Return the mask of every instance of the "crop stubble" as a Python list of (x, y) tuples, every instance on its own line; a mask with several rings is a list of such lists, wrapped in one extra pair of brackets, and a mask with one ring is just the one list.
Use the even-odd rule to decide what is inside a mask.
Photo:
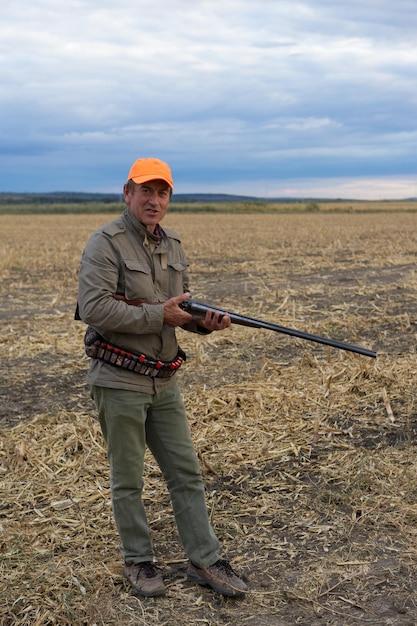
[(194, 439), (203, 471), (212, 522), (228, 556), (249, 581), (250, 592), (241, 602), (223, 599), (184, 580), (185, 557), (178, 541), (165, 486), (151, 456), (147, 458), (145, 495), (158, 561), (170, 589), (165, 597), (155, 600), (135, 599), (123, 579), (110, 505), (105, 451), (84, 380), (88, 362), (82, 351), (83, 325), (73, 321), (77, 267), (86, 238), (110, 216), (1, 217), (1, 355), (2, 387), (0, 467), (3, 496), (0, 504), (2, 547), (1, 579), (5, 601), (0, 608), (1, 624), (244, 624), (260, 626), (287, 624), (413, 624), (416, 620), (416, 452), (417, 413), (415, 402), (416, 277), (415, 268), (417, 215), (402, 213), (364, 215), (167, 215), (166, 224), (180, 231), (189, 258), (194, 297), (248, 315), (378, 350), (377, 361), (269, 332), (236, 327), (203, 339), (180, 331), (180, 340), (189, 358), (180, 376)]

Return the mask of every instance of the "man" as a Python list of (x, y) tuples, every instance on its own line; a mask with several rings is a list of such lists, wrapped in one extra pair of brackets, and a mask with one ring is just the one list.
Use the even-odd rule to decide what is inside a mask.
[(192, 442), (183, 401), (178, 388), (176, 372), (186, 357), (177, 344), (175, 327), (203, 334), (228, 328), (231, 323), (229, 316), (210, 312), (203, 318), (195, 320), (179, 306), (190, 296), (187, 261), (178, 235), (170, 229), (163, 229), (160, 224), (168, 209), (173, 187), (172, 175), (168, 164), (153, 158), (142, 158), (132, 165), (123, 192), (127, 207), (124, 214), (96, 231), (89, 240), (82, 256), (79, 277), (78, 315), (88, 326), (85, 339), (87, 355), (92, 356), (88, 379), (108, 451), (112, 507), (121, 542), (121, 551), (125, 564), (125, 574), (138, 594), (146, 596), (162, 595), (165, 590), (163, 579), (154, 564), (154, 554), (142, 499), (144, 457), (146, 444), (157, 461), (167, 483), (181, 541), (189, 560), (187, 575), (190, 580), (210, 586), (219, 593), (228, 596), (243, 595), (247, 588), (228, 563), (220, 558), (218, 541), (209, 522), (199, 464)]

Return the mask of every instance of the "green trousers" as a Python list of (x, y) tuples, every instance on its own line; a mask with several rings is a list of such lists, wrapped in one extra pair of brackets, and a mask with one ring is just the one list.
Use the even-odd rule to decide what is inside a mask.
[(186, 554), (197, 566), (204, 567), (212, 565), (219, 557), (219, 544), (209, 522), (199, 463), (191, 438), (186, 412), (178, 386), (155, 395), (118, 389), (93, 386), (91, 392), (98, 410), (101, 427), (107, 446), (107, 451), (110, 468), (110, 482), (113, 511), (121, 542), (121, 552), (125, 562), (153, 561), (154, 554), (142, 496), (145, 447), (149, 447), (163, 474), (169, 491), (179, 535)]

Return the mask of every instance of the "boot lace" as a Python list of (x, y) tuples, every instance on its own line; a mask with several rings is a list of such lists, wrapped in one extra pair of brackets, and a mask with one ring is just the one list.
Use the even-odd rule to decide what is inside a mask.
[(237, 576), (236, 572), (233, 569), (228, 561), (221, 559), (220, 559), (214, 563), (214, 565), (219, 571), (223, 571), (228, 577)]
[(144, 562), (139, 564), (140, 566), (141, 571), (142, 571), (146, 578), (152, 578), (156, 576), (157, 574), (155, 567), (152, 562)]

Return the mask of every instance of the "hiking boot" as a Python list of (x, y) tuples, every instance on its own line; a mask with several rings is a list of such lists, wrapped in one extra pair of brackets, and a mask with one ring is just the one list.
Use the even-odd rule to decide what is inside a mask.
[(158, 596), (165, 593), (165, 588), (162, 577), (157, 571), (153, 563), (149, 561), (137, 563), (125, 562), (124, 576), (129, 580), (136, 592), (143, 596)]
[(226, 560), (219, 560), (211, 566), (204, 568), (200, 568), (191, 562), (190, 563), (187, 570), (187, 578), (201, 585), (208, 585), (217, 592), (225, 596), (242, 596), (248, 589), (246, 584), (239, 577)]

